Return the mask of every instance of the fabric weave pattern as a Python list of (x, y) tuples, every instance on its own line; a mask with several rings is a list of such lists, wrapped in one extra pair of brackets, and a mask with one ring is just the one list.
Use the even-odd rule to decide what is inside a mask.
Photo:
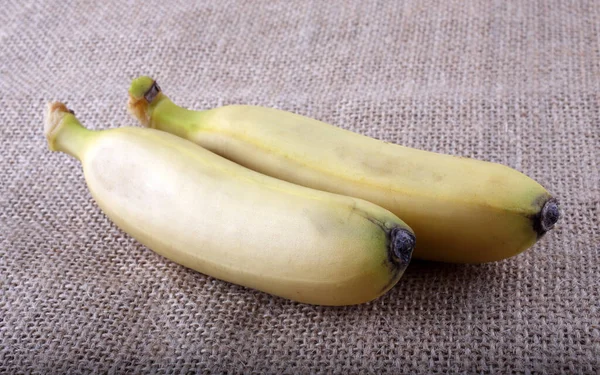
[[(0, 140), (0, 373), (310, 373), (597, 373), (600, 369), (600, 24), (600, 5), (594, 1), (444, 1), (438, 0), (309, 2), (266, 1), (170, 2), (150, 0), (139, 2), (76, 2), (40, 1), (9, 2), (0, 8)], [(213, 279), (161, 258), (122, 232), (103, 215), (88, 192), (79, 163), (69, 156), (48, 151), (42, 132), (44, 104), (51, 100), (66, 101), (87, 127), (99, 129), (121, 126), (139, 126), (126, 112), (127, 89), (132, 78), (145, 74), (153, 76), (176, 103), (196, 110), (234, 103), (270, 106), (303, 114), (370, 136), (411, 147), (503, 163), (536, 179), (560, 200), (563, 215), (557, 227), (528, 252), (507, 261), (481, 265), (455, 265), (413, 261), (399, 285), (374, 302), (360, 306), (336, 308), (302, 305)]]

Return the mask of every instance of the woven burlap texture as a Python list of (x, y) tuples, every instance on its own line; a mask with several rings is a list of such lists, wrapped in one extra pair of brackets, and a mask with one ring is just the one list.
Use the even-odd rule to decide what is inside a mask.
[[(188, 372), (241, 373), (510, 373), (597, 373), (600, 369), (600, 150), (600, 3), (593, 1), (334, 1), (172, 2), (148, 0), (137, 2), (84, 2), (44, 1), (6, 2), (0, 7), (0, 140), (0, 373), (184, 373)], [(170, 262), (131, 239), (104, 216), (87, 191), (80, 164), (68, 155), (49, 152), (42, 132), (44, 104), (50, 100), (65, 100), (87, 127), (99, 129), (122, 126), (140, 126), (125, 112), (129, 80), (141, 74), (153, 75), (174, 101), (189, 108), (204, 109), (231, 103), (257, 104), (293, 111), (377, 138), (417, 148), (499, 162), (520, 170), (543, 184), (560, 200), (563, 214), (558, 226), (526, 253), (509, 260), (483, 265), (454, 265), (414, 261), (396, 288), (372, 303), (351, 307), (331, 308), (299, 304), (214, 279)]]

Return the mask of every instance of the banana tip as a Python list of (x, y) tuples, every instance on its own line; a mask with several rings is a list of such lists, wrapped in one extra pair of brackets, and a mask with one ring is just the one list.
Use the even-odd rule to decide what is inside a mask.
[(402, 228), (393, 228), (390, 234), (390, 249), (392, 253), (392, 258), (402, 265), (407, 266), (411, 259), (413, 251), (415, 247), (416, 243), (416, 238), (414, 234), (407, 230)]
[(536, 224), (535, 222), (536, 230), (540, 236), (541, 235), (552, 229), (559, 219), (560, 215), (559, 205), (557, 199), (551, 198), (544, 204), (539, 214), (536, 218)]

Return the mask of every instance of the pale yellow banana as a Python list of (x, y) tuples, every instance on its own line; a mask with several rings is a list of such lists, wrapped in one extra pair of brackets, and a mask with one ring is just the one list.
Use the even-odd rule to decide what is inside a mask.
[(559, 214), (558, 204), (540, 184), (520, 172), (499, 164), (422, 151), (380, 141), (289, 112), (255, 106), (233, 105), (202, 111), (187, 110), (174, 104), (150, 77), (141, 77), (133, 81), (130, 90), (129, 110), (146, 126), (166, 131), (195, 142), (203, 147), (251, 169), (284, 180), (317, 189), (365, 199), (386, 208), (406, 221), (414, 230), (419, 240), (413, 257), (423, 259), (452, 262), (476, 263), (500, 260), (518, 254), (531, 246), (557, 222)]
[(152, 250), (180, 264), (214, 277), (290, 299), (311, 304), (346, 305), (367, 302), (386, 292), (399, 280), (409, 262), (415, 241), (412, 230), (402, 221), (387, 210), (363, 200), (311, 189), (259, 174), (212, 153), (188, 141), (161, 131), (139, 128), (122, 128), (100, 131), (86, 130), (61, 102), (48, 107), (45, 132), (50, 149), (68, 153), (81, 161), (89, 190), (99, 206), (118, 226)]

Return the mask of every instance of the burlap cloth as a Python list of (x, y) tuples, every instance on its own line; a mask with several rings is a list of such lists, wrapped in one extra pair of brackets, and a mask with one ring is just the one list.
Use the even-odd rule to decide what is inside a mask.
[[(391, 373), (477, 372), (596, 373), (600, 370), (600, 3), (593, 1), (474, 1), (282, 2), (276, 1), (181, 3), (148, 0), (137, 2), (89, 2), (82, 4), (55, 1), (3, 2), (0, 8), (0, 194), (0, 373), (183, 373), (190, 372), (265, 373)], [(472, 266), (414, 262), (396, 288), (374, 302), (356, 307), (330, 308), (298, 304), (211, 278), (170, 262), (137, 243), (109, 222), (89, 196), (79, 163), (65, 154), (48, 152), (41, 128), (45, 101), (65, 100), (88, 128), (138, 126), (125, 110), (129, 81), (140, 74), (151, 74), (177, 103), (197, 110), (236, 102), (272, 106), (311, 116), (364, 134), (413, 147), (504, 163), (533, 177), (561, 199), (563, 216), (557, 228), (529, 251), (508, 261)]]

